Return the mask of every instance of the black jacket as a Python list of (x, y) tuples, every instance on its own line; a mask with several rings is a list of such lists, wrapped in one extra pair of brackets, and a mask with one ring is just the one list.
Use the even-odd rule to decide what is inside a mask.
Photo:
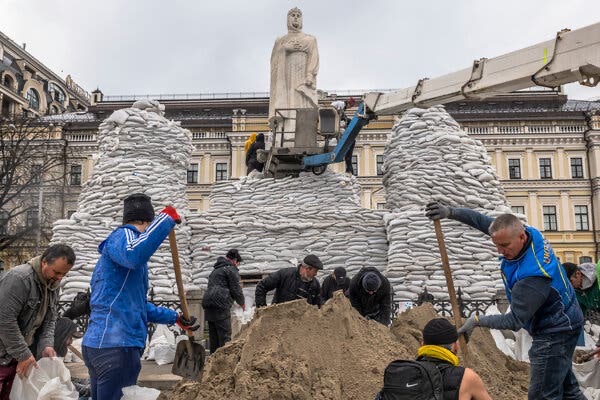
[(275, 290), (273, 304), (282, 303), (299, 299), (305, 298), (310, 305), (321, 305), (320, 290), (320, 285), (317, 279), (314, 279), (310, 282), (303, 282), (300, 277), (299, 271), (299, 267), (292, 267), (277, 271), (264, 278), (257, 284), (255, 292), (255, 303), (257, 307), (266, 306), (266, 296), (269, 291)]
[[(391, 293), (391, 287), (388, 279), (384, 276), (374, 267), (364, 267), (351, 279), (349, 290), (349, 299), (353, 307), (363, 316), (372, 319), (385, 325), (389, 325), (391, 321), (392, 300)], [(362, 278), (368, 272), (376, 272), (381, 280), (381, 286), (374, 294), (370, 295), (365, 291), (362, 285)]]
[(259, 134), (256, 141), (252, 144), (248, 151), (246, 155), (246, 159), (247, 173), (249, 173), (255, 169), (260, 172), (263, 172), (264, 163), (258, 162), (257, 159), (257, 150), (261, 149), (263, 150), (265, 149), (264, 134), (261, 139), (261, 134)]
[(203, 298), (202, 305), (205, 312), (205, 317), (207, 321), (216, 321), (230, 318), (231, 314), (231, 308), (234, 302), (237, 302), (240, 306), (246, 304), (240, 282), (240, 277), (237, 268), (233, 265), (231, 261), (224, 257), (218, 257), (217, 261), (214, 266), (214, 270), (210, 274), (208, 282), (207, 290)]
[(333, 294), (335, 291), (342, 290), (345, 294), (348, 289), (351, 281), (347, 278), (344, 279), (344, 283), (342, 285), (338, 285), (337, 281), (329, 274), (323, 281), (321, 288), (321, 293), (322, 303), (333, 297)]

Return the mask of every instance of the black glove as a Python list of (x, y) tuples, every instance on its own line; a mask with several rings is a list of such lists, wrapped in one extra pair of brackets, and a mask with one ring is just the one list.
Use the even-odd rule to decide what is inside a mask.
[(197, 318), (193, 316), (189, 316), (189, 319), (187, 319), (182, 315), (184, 314), (179, 314), (176, 322), (179, 327), (183, 330), (196, 331), (201, 326), (198, 324), (196, 324)]
[(426, 211), (425, 215), (431, 220), (435, 220), (447, 218), (451, 215), (451, 208), (443, 205), (437, 202), (432, 202), (427, 205), (425, 211)]
[(479, 326), (479, 319), (477, 315), (473, 315), (469, 317), (457, 331), (459, 335), (464, 334), (465, 336), (465, 340), (468, 342), (471, 335), (473, 331), (476, 326)]

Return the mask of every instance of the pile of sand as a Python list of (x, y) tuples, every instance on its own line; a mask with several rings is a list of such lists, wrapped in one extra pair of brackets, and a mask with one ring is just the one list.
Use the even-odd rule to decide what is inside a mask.
[[(410, 310), (399, 317), (391, 330), (378, 323), (364, 319), (352, 308), (348, 300), (339, 293), (319, 310), (302, 300), (259, 309), (255, 317), (236, 339), (219, 350), (209, 358), (200, 382), (181, 382), (168, 395), (164, 394), (158, 399), (179, 400), (266, 399), (289, 400), (372, 400), (382, 386), (384, 368), (396, 358), (413, 359), (421, 339), (420, 331), (426, 322), (436, 316), (433, 308), (429, 305)], [(491, 335), (479, 332), (469, 347), (480, 346), (483, 354), (473, 359), (473, 367), (484, 372), (482, 376), (494, 399), (516, 399), (527, 393), (527, 366), (507, 359), (495, 346)], [(506, 387), (506, 382), (515, 382), (510, 389), (502, 390), (500, 380)]]

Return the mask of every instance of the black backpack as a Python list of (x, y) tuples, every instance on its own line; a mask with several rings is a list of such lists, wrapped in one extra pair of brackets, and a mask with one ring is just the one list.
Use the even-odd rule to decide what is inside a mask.
[(397, 360), (390, 363), (386, 368), (384, 374), (384, 385), (382, 390), (378, 394), (375, 400), (443, 400), (443, 385), (442, 376), (436, 364), (426, 361), (402, 360)]

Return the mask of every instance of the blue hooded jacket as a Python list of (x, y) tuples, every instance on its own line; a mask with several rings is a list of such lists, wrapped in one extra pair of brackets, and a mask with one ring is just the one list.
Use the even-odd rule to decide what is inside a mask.
[(92, 348), (135, 347), (142, 348), (146, 345), (147, 323), (174, 324), (178, 315), (175, 311), (164, 307), (158, 307), (147, 301), (148, 284), (148, 260), (164, 240), (175, 225), (174, 219), (161, 212), (142, 234), (133, 225), (124, 225), (114, 230), (99, 246), (100, 257), (93, 272), (91, 283), (91, 313), (88, 328), (83, 339), (83, 345)]

